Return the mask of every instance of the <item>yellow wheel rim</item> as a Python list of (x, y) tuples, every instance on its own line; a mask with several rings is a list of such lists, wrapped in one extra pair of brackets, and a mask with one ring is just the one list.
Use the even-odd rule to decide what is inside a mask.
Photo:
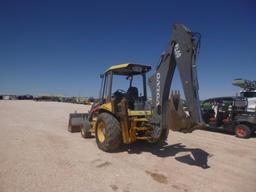
[(101, 120), (98, 124), (97, 129), (97, 135), (98, 139), (101, 143), (104, 142), (105, 138), (105, 123), (102, 121)]

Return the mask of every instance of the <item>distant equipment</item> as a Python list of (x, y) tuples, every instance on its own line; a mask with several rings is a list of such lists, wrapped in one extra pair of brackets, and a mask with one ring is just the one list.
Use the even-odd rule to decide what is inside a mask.
[(233, 85), (238, 86), (244, 89), (245, 90), (251, 90), (249, 91), (253, 90), (256, 90), (256, 83), (255, 79), (254, 81), (243, 79), (234, 79), (232, 83)]
[(8, 95), (3, 95), (2, 98), (4, 100), (10, 100), (10, 96)]
[(208, 99), (202, 102), (202, 106), (201, 106), (204, 122), (208, 124), (208, 129), (213, 129), (227, 131), (233, 133), (235, 133), (237, 137), (242, 138), (249, 138), (256, 130), (256, 114), (253, 112), (248, 112), (247, 107), (248, 103), (246, 97), (220, 97)]
[(249, 80), (243, 79), (236, 79), (234, 80), (233, 80), (232, 84), (236, 86), (241, 87), (243, 90), (240, 91), (240, 96), (242, 96), (248, 99), (248, 104), (247, 111), (250, 112), (256, 112), (256, 81)]

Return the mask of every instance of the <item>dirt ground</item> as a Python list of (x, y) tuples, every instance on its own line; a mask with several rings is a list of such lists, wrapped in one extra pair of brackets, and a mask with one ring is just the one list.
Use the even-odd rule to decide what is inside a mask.
[(52, 102), (12, 101), (0, 101), (0, 192), (32, 192), (37, 191), (48, 192), (52, 191), (63, 192), (71, 191), (106, 192), (144, 192), (160, 192), (164, 191), (181, 192), (199, 191), (206, 192), (214, 191), (233, 192), (251, 192), (256, 191), (256, 137), (244, 140), (227, 134), (203, 131), (196, 131), (191, 134), (185, 134), (171, 132), (168, 139), (168, 145), (158, 148), (151, 145), (140, 143), (124, 147), (119, 153), (106, 153), (98, 149), (94, 139), (83, 139), (79, 133), (71, 133), (67, 132), (68, 114), (75, 111), (84, 112), (88, 110), (90, 106)]

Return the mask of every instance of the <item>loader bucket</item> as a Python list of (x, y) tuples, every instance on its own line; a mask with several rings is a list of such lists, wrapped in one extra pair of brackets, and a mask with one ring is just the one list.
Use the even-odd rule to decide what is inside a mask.
[(172, 93), (168, 101), (168, 107), (167, 116), (168, 114), (167, 122), (168, 128), (172, 130), (172, 131), (176, 131), (186, 133), (190, 133), (195, 130), (198, 129), (202, 129), (204, 126), (204, 124), (193, 122), (192, 118), (189, 116), (188, 112), (185, 112), (182, 105), (179, 92), (175, 92), (173, 93)]
[(80, 132), (81, 130), (82, 125), (83, 127), (83, 122), (87, 119), (88, 115), (88, 113), (78, 113), (74, 112), (76, 113), (71, 113), (69, 116), (69, 118), (68, 131), (72, 133), (76, 132)]

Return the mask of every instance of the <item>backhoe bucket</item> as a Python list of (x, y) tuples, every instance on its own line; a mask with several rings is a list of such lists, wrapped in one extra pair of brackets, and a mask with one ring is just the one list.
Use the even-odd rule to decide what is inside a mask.
[(84, 121), (86, 121), (88, 116), (88, 113), (78, 113), (74, 112), (76, 113), (71, 113), (69, 116), (69, 118), (68, 131), (72, 133), (76, 132), (80, 132), (81, 131), (81, 127), (83, 126)]
[(167, 122), (168, 128), (172, 130), (172, 131), (176, 131), (186, 133), (190, 133), (193, 131), (197, 129), (201, 129), (205, 126), (203, 124), (195, 122), (194, 123), (192, 119), (189, 115), (189, 112), (185, 112), (183, 108), (182, 103), (180, 97), (180, 93), (175, 91), (175, 92), (171, 94), (171, 96), (168, 101), (168, 107), (167, 116), (168, 114)]

